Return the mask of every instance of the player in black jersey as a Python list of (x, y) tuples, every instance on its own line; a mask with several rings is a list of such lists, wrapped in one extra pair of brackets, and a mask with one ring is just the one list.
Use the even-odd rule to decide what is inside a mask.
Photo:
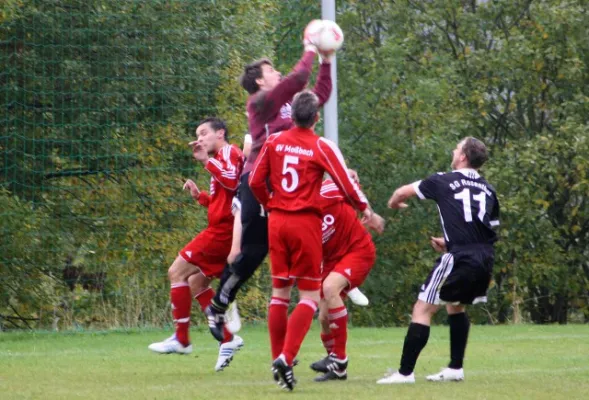
[(476, 138), (468, 137), (459, 143), (453, 153), (452, 172), (435, 174), (423, 180), (398, 188), (388, 202), (389, 208), (397, 209), (407, 207), (406, 200), (414, 196), (435, 201), (438, 207), (444, 238), (431, 238), (432, 247), (445, 254), (438, 258), (433, 269), (423, 285), (413, 309), (412, 318), (405, 340), (399, 370), (379, 380), (378, 384), (415, 383), (414, 369), (418, 356), (428, 341), (432, 316), (445, 304), (450, 328), (451, 360), (448, 366), (439, 373), (426, 378), (430, 381), (460, 381), (464, 379), (463, 362), (470, 324), (465, 312), (465, 305), (486, 302), (486, 294), (492, 275), (494, 256), (493, 244), (498, 239), (492, 227), (499, 225), (499, 205), (495, 190), (477, 171), (488, 158), (486, 146)]

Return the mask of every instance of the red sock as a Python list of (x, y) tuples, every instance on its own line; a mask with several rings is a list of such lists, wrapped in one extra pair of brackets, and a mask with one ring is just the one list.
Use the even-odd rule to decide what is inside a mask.
[[(215, 291), (210, 287), (195, 295), (194, 298), (198, 301), (203, 312), (211, 302), (215, 295)], [(225, 343), (233, 340), (233, 335), (228, 331), (226, 327), (224, 327), (224, 340), (220, 343)]]
[(334, 340), (333, 348), (332, 352), (339, 360), (346, 360), (347, 325), (348, 319), (347, 307), (343, 306), (328, 310), (328, 316), (330, 327)]
[(190, 344), (189, 335), (190, 314), (192, 302), (192, 298), (189, 286), (187, 282), (171, 284), (170, 296), (172, 305), (172, 312), (176, 328), (176, 333), (175, 331), (176, 338), (182, 345), (186, 346)]
[(328, 355), (332, 353), (333, 350), (334, 340), (333, 332), (330, 331), (329, 333), (321, 333), (321, 339), (324, 347), (327, 352)]
[(302, 299), (297, 305), (289, 318), (283, 351), (282, 352), (288, 365), (291, 365), (298, 352), (307, 333), (312, 323), (313, 317), (317, 308), (317, 303), (309, 299)]
[(286, 334), (288, 319), (288, 313), (289, 299), (285, 299), (272, 296), (268, 311), (268, 327), (271, 345), (272, 360), (276, 359), (282, 352), (284, 346), (284, 342)]

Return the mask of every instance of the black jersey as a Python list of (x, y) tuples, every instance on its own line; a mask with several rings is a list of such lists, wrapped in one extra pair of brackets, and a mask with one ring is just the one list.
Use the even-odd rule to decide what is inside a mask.
[(452, 247), (458, 245), (481, 244), (493, 244), (497, 239), (496, 234), (492, 228), (499, 225), (499, 205), (495, 190), (492, 186), (473, 169), (462, 169), (451, 172), (435, 174), (423, 180), (414, 182), (413, 186), (420, 199), (430, 199), (436, 201), (440, 215), (441, 223), (448, 251), (451, 251)]

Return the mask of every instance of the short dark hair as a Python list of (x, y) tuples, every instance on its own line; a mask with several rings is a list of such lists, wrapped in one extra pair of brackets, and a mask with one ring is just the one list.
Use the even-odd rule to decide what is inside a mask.
[(272, 62), (266, 58), (262, 58), (251, 63), (246, 65), (242, 74), (240, 77), (240, 84), (249, 94), (253, 94), (257, 92), (260, 88), (256, 80), (262, 78), (262, 65), (268, 65), (273, 66)]
[(315, 124), (317, 115), (319, 111), (319, 100), (316, 94), (309, 90), (305, 90), (296, 94), (293, 100), (291, 110), (293, 123), (298, 127), (309, 128)]
[(225, 123), (223, 120), (217, 117), (208, 117), (204, 119), (197, 125), (200, 126), (204, 124), (209, 123), (211, 127), (215, 132), (219, 130), (224, 130), (224, 138), (227, 142), (229, 139), (229, 133)]
[(466, 137), (463, 142), (462, 150), (466, 157), (468, 161), (470, 167), (476, 169), (480, 168), (488, 159), (488, 153), (487, 148), (483, 142), (473, 137)]

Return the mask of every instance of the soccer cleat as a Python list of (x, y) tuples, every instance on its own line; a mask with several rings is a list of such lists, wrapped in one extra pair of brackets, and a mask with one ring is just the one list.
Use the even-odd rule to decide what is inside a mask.
[(404, 384), (411, 383), (411, 384), (415, 383), (414, 372), (409, 375), (403, 375), (397, 371), (392, 372), (388, 371), (390, 372), (384, 375), (386, 376), (377, 381), (377, 384)]
[(218, 372), (229, 366), (234, 356), (235, 352), (239, 351), (244, 344), (243, 340), (240, 336), (234, 335), (232, 340), (228, 342), (220, 344), (219, 349), (219, 353), (215, 369)]
[(238, 333), (241, 328), (241, 321), (236, 302), (234, 302), (229, 305), (229, 307), (225, 313), (226, 326), (229, 332), (234, 333)]
[(276, 371), (279, 378), (279, 384), (285, 389), (292, 391), (296, 383), (292, 367), (287, 365), (283, 355), (281, 355), (275, 359), (272, 365), (272, 372)]
[(347, 378), (347, 372), (346, 370), (340, 371), (335, 370), (327, 372), (323, 375), (319, 376), (314, 379), (315, 382), (323, 382), (333, 380), (346, 380)]
[(192, 351), (192, 345), (190, 344), (186, 346), (183, 345), (177, 340), (175, 334), (167, 339), (161, 342), (152, 343), (152, 344), (148, 346), (148, 349), (154, 352), (162, 354), (170, 354), (174, 353), (179, 354), (190, 354)]
[(355, 288), (346, 293), (348, 294), (347, 295), (354, 304), (361, 306), (368, 306), (369, 304), (369, 299), (358, 289), (360, 288)]
[[(274, 381), (280, 386), (284, 387), (277, 370), (273, 365), (271, 368), (271, 369), (273, 376)], [(299, 360), (298, 359), (294, 359), (293, 362), (293, 368), (297, 366), (299, 364)], [(295, 380), (295, 385), (296, 383), (296, 378)]]
[(460, 369), (444, 368), (440, 373), (427, 376), (426, 380), (434, 382), (451, 381), (464, 381), (464, 372), (462, 368)]
[(334, 354), (330, 354), (323, 359), (312, 364), (311, 364), (310, 368), (316, 372), (327, 373), (331, 371), (346, 371), (348, 363), (348, 359), (343, 360), (337, 359)]
[(209, 304), (205, 310), (205, 315), (206, 315), (209, 328), (210, 332), (215, 339), (221, 343), (224, 339), (224, 334), (223, 329), (225, 322), (225, 315), (224, 311), (220, 311), (216, 308)]

